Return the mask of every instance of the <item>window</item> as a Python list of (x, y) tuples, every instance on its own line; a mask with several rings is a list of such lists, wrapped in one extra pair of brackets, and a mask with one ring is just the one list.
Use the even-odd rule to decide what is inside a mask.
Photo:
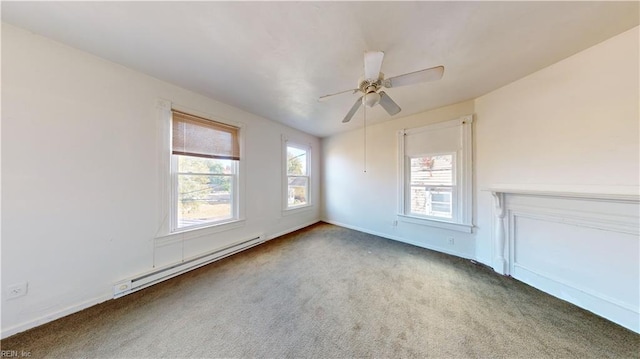
[(171, 176), (172, 192), (171, 228), (172, 232), (230, 222), (238, 219), (238, 178), (240, 155), (239, 128), (172, 109)]
[(471, 207), (472, 196), (471, 173), (472, 167), (471, 163), (472, 155), (471, 132), (472, 116), (464, 116), (462, 118), (399, 132), (398, 142), (399, 146), (399, 219), (407, 222), (469, 232), (472, 228)]
[(309, 189), (310, 177), (309, 173), (310, 155), (310, 147), (289, 142), (290, 141), (284, 140), (285, 154), (286, 187), (285, 192), (285, 209), (293, 209), (308, 206), (310, 205)]
[(410, 176), (409, 209), (411, 214), (444, 218), (449, 220), (453, 218), (453, 211), (454, 203), (452, 202), (455, 180), (454, 176), (455, 160), (455, 154), (446, 154), (442, 155), (429, 155), (407, 158), (410, 162), (409, 168)]

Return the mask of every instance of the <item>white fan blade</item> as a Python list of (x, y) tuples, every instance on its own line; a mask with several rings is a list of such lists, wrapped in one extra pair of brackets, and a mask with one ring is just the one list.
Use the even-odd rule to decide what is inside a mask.
[(317, 100), (319, 101), (323, 101), (330, 97), (341, 94), (351, 92), (354, 94), (360, 90), (358, 89), (349, 89), (351, 90), (347, 90), (335, 93), (329, 94), (322, 96)]
[(360, 96), (356, 101), (350, 110), (345, 117), (342, 122), (345, 123), (349, 122), (355, 114), (359, 108), (362, 103), (362, 96)]
[(388, 114), (392, 116), (400, 112), (401, 108), (383, 91), (379, 91), (380, 99), (379, 104), (385, 109)]
[(364, 68), (365, 80), (374, 82), (378, 80), (384, 56), (384, 52), (378, 51), (370, 51), (364, 53)]
[(418, 71), (397, 76), (387, 79), (383, 82), (383, 86), (389, 88), (415, 84), (418, 83), (432, 81), (441, 79), (443, 75), (445, 67), (441, 66), (431, 68)]

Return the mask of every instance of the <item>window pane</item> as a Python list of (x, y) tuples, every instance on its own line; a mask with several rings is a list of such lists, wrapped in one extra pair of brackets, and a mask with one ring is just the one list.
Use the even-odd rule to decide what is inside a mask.
[(431, 215), (438, 217), (448, 218), (452, 218), (452, 195), (451, 188), (436, 188), (438, 189), (433, 189), (429, 192), (430, 196), (431, 211)]
[(308, 203), (308, 183), (309, 179), (306, 177), (288, 177), (288, 199), (287, 203), (289, 207), (294, 206), (304, 205)]
[(411, 185), (434, 186), (451, 186), (454, 184), (453, 173), (454, 159), (452, 154), (446, 155), (415, 157), (410, 159), (410, 167)]
[(453, 169), (455, 165), (455, 159), (453, 154), (442, 155), (426, 156), (410, 158), (410, 212), (419, 215), (439, 217), (449, 219), (453, 218), (452, 203), (452, 188), (454, 184)]
[(231, 202), (233, 190), (232, 182), (232, 176), (214, 175), (182, 175), (178, 174), (178, 202), (177, 225), (179, 228), (189, 226), (196, 225), (208, 222), (230, 219), (234, 216)]
[(287, 175), (307, 175), (307, 154), (306, 150), (288, 146), (287, 149)]
[(183, 173), (200, 173), (223, 174), (233, 174), (235, 160), (223, 160), (188, 156), (176, 155), (178, 162), (178, 172)]
[(452, 218), (452, 187), (438, 187), (412, 186), (410, 192), (410, 212), (415, 214), (445, 218)]
[(414, 214), (428, 215), (426, 195), (426, 191), (424, 187), (416, 187), (412, 186), (410, 192), (410, 212)]

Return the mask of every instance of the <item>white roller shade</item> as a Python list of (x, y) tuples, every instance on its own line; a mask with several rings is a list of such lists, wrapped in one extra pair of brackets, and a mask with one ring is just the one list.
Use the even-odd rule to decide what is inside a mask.
[(419, 129), (407, 131), (404, 138), (405, 150), (405, 155), (410, 157), (428, 154), (445, 153), (456, 152), (462, 147), (461, 138), (462, 127), (458, 121), (444, 123), (440, 126), (428, 129)]

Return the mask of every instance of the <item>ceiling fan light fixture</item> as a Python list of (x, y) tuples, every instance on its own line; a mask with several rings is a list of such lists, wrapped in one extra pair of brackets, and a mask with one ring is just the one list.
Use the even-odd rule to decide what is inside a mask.
[(385, 53), (381, 51), (367, 51), (364, 55), (364, 76), (360, 78), (356, 89), (343, 91), (327, 95), (321, 96), (319, 100), (323, 100), (326, 98), (353, 91), (353, 95), (359, 92), (364, 94), (357, 99), (345, 117), (341, 122), (345, 123), (349, 122), (361, 106), (366, 107), (372, 107), (378, 104), (390, 115), (393, 116), (399, 113), (402, 109), (380, 88), (393, 88), (441, 79), (444, 72), (444, 66), (438, 66), (400, 75), (386, 79), (384, 73), (380, 72)]
[(363, 102), (366, 106), (371, 107), (372, 107), (377, 104), (380, 100), (380, 95), (376, 92), (368, 92), (363, 98)]

